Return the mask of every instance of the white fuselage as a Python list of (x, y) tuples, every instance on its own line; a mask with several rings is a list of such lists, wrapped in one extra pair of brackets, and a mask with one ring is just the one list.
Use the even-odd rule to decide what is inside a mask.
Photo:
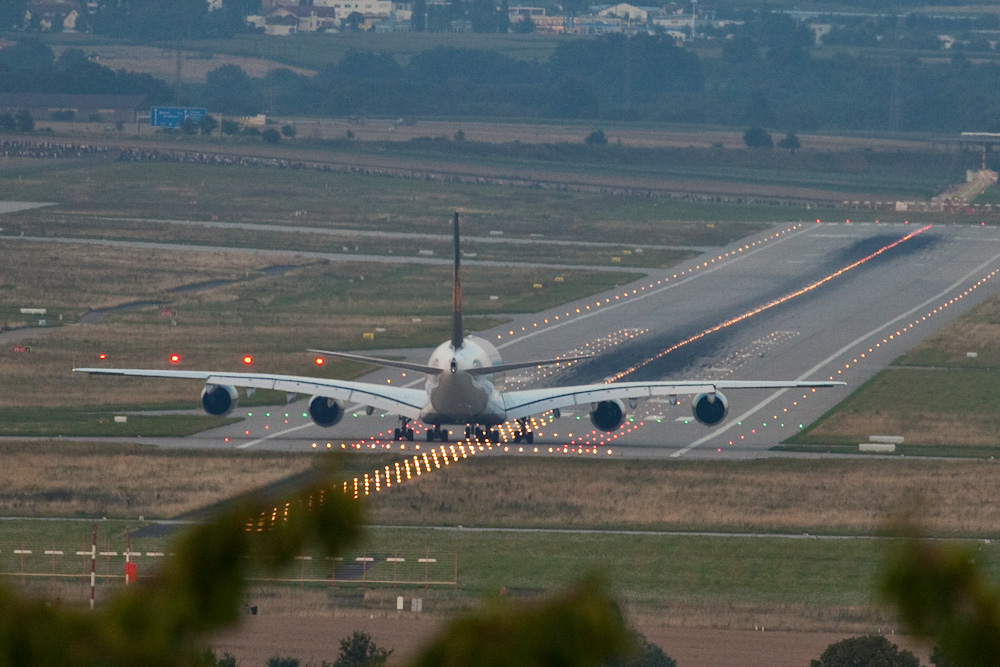
[(430, 425), (467, 424), (496, 425), (505, 422), (505, 412), (499, 391), (494, 386), (489, 375), (468, 373), (469, 369), (487, 368), (499, 365), (502, 359), (495, 347), (485, 340), (474, 336), (465, 336), (461, 347), (456, 351), (450, 341), (439, 345), (431, 355), (428, 365), (442, 370), (441, 374), (427, 375), (425, 387), (428, 395), (428, 402), (421, 412), (421, 421)]

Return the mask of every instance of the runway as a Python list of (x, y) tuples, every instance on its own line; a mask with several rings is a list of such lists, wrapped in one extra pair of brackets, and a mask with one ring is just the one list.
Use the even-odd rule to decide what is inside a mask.
[[(617, 434), (594, 433), (585, 409), (563, 411), (561, 418), (539, 429), (534, 445), (507, 446), (508, 453), (589, 456), (665, 457), (738, 459), (756, 457), (813, 421), (905, 351), (1000, 289), (1000, 229), (975, 226), (924, 226), (897, 224), (797, 223), (780, 226), (610, 292), (533, 315), (518, 316), (507, 325), (478, 334), (495, 343), (507, 362), (597, 351), (598, 357), (548, 377), (533, 369), (508, 380), (509, 386), (598, 382), (617, 375), (626, 381), (664, 379), (843, 380), (849, 385), (838, 390), (728, 391), (729, 417), (717, 427), (707, 428), (690, 419), (690, 397), (681, 397), (677, 407), (656, 399), (638, 403), (631, 421)], [(314, 426), (304, 415), (305, 399), (286, 406), (240, 409), (245, 421), (182, 439), (147, 439), (142, 442), (170, 447), (302, 450), (427, 451), (430, 443), (397, 443), (388, 435), (397, 424), (394, 415), (366, 415), (359, 405), (340, 424), (327, 430)], [(399, 371), (381, 370), (363, 379), (419, 387), (423, 379)], [(431, 350), (408, 350), (407, 359), (424, 363)]]

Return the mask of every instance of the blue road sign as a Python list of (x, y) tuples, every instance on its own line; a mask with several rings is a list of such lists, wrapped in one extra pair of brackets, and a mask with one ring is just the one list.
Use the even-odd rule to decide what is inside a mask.
[(170, 128), (179, 128), (189, 119), (196, 123), (200, 122), (207, 114), (207, 110), (203, 108), (167, 107), (152, 107), (150, 114), (150, 126)]

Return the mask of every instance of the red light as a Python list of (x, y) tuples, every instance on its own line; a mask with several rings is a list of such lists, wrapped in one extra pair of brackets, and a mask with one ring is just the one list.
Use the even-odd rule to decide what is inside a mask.
[(253, 364), (253, 357), (250, 355), (245, 355), (242, 360), (244, 364), (249, 365)]
[(107, 357), (106, 353), (100, 353), (99, 355), (99, 359), (101, 360), (105, 360)]
[(323, 365), (324, 363), (324, 359), (321, 357), (316, 357), (315, 360), (315, 364), (318, 365)]
[(179, 363), (181, 357), (177, 354), (171, 354), (169, 358), (171, 363)]

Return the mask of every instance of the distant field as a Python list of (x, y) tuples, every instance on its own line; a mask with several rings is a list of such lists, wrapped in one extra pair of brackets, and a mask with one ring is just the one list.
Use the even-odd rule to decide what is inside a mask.
[[(356, 33), (299, 34), (283, 37), (260, 35), (239, 35), (229, 39), (185, 40), (182, 47), (184, 52), (183, 75), (186, 80), (197, 80), (203, 67), (196, 61), (203, 60), (211, 69), (231, 62), (243, 66), (250, 76), (259, 76), (272, 66), (295, 67), (317, 70), (329, 64), (335, 64), (349, 51), (354, 50), (390, 53), (404, 66), (415, 53), (440, 46), (497, 51), (509, 57), (521, 60), (547, 60), (557, 44), (566, 38), (540, 35), (453, 33), (434, 33), (425, 32), (384, 34)], [(99, 54), (101, 63), (114, 69), (121, 64), (131, 71), (150, 73), (172, 81), (174, 76), (175, 57), (174, 44), (134, 45), (91, 34), (47, 33), (41, 37), (57, 53), (66, 48), (79, 48), (88, 54)]]
[(220, 41), (188, 42), (189, 48), (206, 53), (223, 53), (242, 56), (258, 57), (299, 66), (319, 69), (328, 64), (335, 64), (349, 51), (354, 50), (390, 53), (404, 66), (415, 53), (440, 46), (496, 51), (506, 56), (520, 60), (547, 60), (561, 39), (553, 36), (537, 35), (411, 32), (373, 35), (369, 34), (301, 34), (279, 39), (261, 35), (247, 35)]
[[(175, 82), (177, 73), (177, 55), (175, 50), (169, 47), (163, 48), (154, 46), (107, 44), (89, 44), (91, 45), (68, 46), (53, 45), (53, 52), (57, 58), (68, 48), (79, 48), (95, 62), (114, 71), (122, 70), (148, 74), (168, 82)], [(279, 68), (290, 68), (298, 74), (309, 76), (315, 75), (315, 70), (282, 63), (256, 56), (234, 55), (191, 50), (186, 46), (182, 48), (181, 69), (181, 80), (187, 83), (205, 83), (207, 73), (224, 66), (233, 65), (240, 67), (249, 77), (263, 78), (269, 71)]]
[[(524, 238), (537, 233), (548, 239), (607, 242), (609, 229), (617, 243), (680, 245), (722, 245), (764, 228), (768, 222), (789, 216), (789, 211), (774, 206), (753, 210), (734, 206), (651, 200), (595, 193), (579, 193), (280, 169), (146, 163), (138, 164), (58, 164), (54, 168), (0, 169), (6, 199), (30, 201), (58, 201), (59, 207), (4, 217), (6, 233), (36, 233), (50, 219), (61, 225), (72, 215), (187, 219), (266, 223), (395, 232), (399, 231), (448, 234), (451, 213), (462, 210), (465, 236), (484, 236), (495, 230)], [(114, 222), (98, 222), (108, 227), (97, 232), (112, 236), (119, 230)], [(94, 234), (94, 220), (83, 220), (79, 233)]]

